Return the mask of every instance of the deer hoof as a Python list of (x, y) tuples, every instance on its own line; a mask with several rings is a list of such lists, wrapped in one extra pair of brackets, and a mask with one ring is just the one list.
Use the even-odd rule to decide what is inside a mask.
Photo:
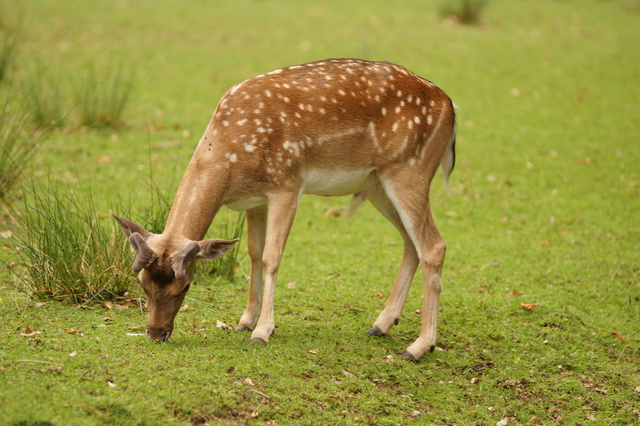
[(252, 338), (249, 342), (249, 344), (259, 344), (263, 346), (266, 346), (268, 342), (261, 338)]
[(369, 335), (382, 336), (386, 335), (386, 333), (382, 332), (377, 326), (372, 328), (367, 332)]
[(235, 329), (235, 330), (239, 332), (248, 331), (253, 331), (253, 329), (247, 326), (242, 324), (238, 324)]
[(400, 350), (402, 351), (398, 351), (397, 354), (400, 355), (401, 358), (409, 360), (416, 361), (417, 359), (413, 356), (415, 355), (411, 354), (408, 350)]

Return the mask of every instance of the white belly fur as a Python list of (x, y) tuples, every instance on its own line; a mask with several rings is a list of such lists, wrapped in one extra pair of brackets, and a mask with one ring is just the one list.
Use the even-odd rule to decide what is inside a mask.
[(304, 181), (303, 193), (326, 196), (335, 196), (350, 195), (359, 191), (363, 188), (374, 169), (370, 168), (358, 170), (347, 170), (319, 169), (316, 168), (303, 171), (301, 175)]
[[(324, 196), (338, 196), (351, 195), (360, 191), (366, 186), (369, 179), (373, 177), (372, 172), (376, 169), (372, 168), (357, 170), (311, 169), (306, 170), (301, 173), (304, 183), (302, 190), (302, 194), (310, 194)], [(232, 199), (224, 203), (229, 208), (236, 211), (242, 211), (260, 206), (266, 204), (268, 200), (265, 195), (256, 195), (245, 198)]]

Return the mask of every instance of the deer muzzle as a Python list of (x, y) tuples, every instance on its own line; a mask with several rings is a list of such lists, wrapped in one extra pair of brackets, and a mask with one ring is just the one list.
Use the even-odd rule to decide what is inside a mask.
[(163, 327), (152, 327), (148, 325), (147, 326), (146, 334), (149, 339), (157, 341), (167, 341), (170, 337), (172, 333), (173, 329), (173, 324)]

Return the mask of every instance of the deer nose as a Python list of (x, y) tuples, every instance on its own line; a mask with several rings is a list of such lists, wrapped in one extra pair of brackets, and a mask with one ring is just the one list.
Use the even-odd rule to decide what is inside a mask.
[(149, 339), (157, 341), (168, 341), (172, 333), (172, 328), (147, 328), (146, 334)]

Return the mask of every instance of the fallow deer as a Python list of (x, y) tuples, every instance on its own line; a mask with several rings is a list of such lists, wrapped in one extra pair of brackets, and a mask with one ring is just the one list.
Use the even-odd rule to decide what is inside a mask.
[(150, 339), (167, 340), (172, 333), (174, 319), (189, 288), (196, 260), (218, 258), (239, 241), (202, 240), (220, 206), (246, 211), (248, 249), (251, 267), (248, 302), (236, 330), (252, 330), (251, 341), (266, 344), (274, 330), (274, 299), (277, 273), (300, 198), (304, 193), (328, 196), (354, 195), (355, 205), (367, 199), (398, 229), (404, 244), (403, 258), (386, 306), (368, 332), (372, 335), (384, 335), (398, 322), (415, 272), (421, 266), (424, 283), (421, 331), (416, 341), (400, 353), (403, 358), (417, 359), (435, 348), (442, 267), (445, 255), (445, 244), (432, 218), (429, 195), (431, 181), (438, 167), (442, 168), (446, 186), (455, 161), (455, 113), (451, 99), (432, 83), (395, 64), (351, 59), (328, 59), (273, 71), (247, 80), (232, 87), (223, 95), (193, 155), (178, 190), (162, 234), (153, 234), (133, 222), (113, 215), (137, 253), (133, 268), (147, 296), (148, 315), (147, 334)]

